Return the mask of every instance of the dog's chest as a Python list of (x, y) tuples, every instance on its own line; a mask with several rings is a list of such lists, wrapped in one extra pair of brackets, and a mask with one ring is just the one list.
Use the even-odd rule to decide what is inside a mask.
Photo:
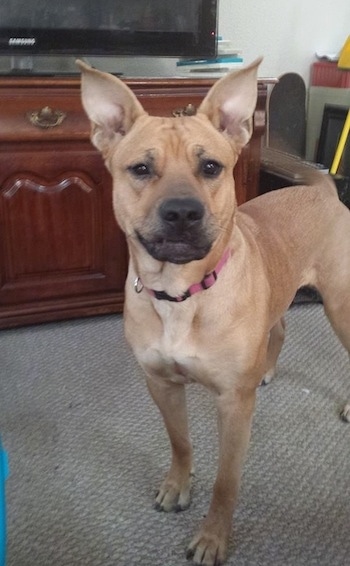
[(198, 354), (197, 343), (193, 327), (193, 312), (182, 309), (173, 309), (180, 305), (162, 305), (158, 306), (162, 321), (162, 329), (160, 333), (153, 336), (145, 350), (136, 354), (139, 360), (147, 371), (175, 382), (180, 383), (189, 383), (197, 380), (201, 370), (203, 362), (201, 358)]
[(195, 368), (196, 364), (196, 360), (190, 357), (175, 355), (174, 356), (165, 354), (162, 350), (154, 349), (149, 349), (144, 357), (143, 363), (151, 374), (158, 376), (176, 383), (185, 384), (196, 381), (197, 372)]

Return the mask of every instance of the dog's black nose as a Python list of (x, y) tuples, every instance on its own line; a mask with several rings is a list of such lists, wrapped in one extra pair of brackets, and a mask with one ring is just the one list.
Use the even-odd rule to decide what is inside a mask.
[(180, 227), (188, 227), (196, 224), (203, 219), (205, 211), (203, 204), (197, 199), (189, 197), (184, 198), (170, 198), (166, 200), (160, 205), (159, 212), (161, 219), (167, 223), (168, 225)]

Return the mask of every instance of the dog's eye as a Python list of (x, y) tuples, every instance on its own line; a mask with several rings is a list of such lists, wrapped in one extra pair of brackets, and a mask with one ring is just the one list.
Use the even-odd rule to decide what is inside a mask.
[(222, 170), (223, 166), (218, 162), (214, 160), (206, 160), (201, 163), (201, 171), (205, 176), (212, 177), (218, 176)]
[(139, 177), (145, 177), (151, 175), (152, 171), (149, 165), (145, 163), (138, 163), (134, 165), (133, 165), (128, 168), (129, 170), (134, 176)]

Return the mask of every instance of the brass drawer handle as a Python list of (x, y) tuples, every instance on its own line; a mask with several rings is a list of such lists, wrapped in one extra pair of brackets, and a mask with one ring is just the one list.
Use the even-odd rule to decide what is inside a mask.
[(33, 125), (37, 127), (44, 128), (52, 128), (58, 126), (63, 122), (66, 117), (65, 113), (59, 110), (54, 110), (48, 106), (44, 107), (44, 108), (27, 113), (28, 118)]
[(195, 106), (193, 104), (189, 103), (183, 108), (179, 108), (174, 110), (172, 113), (174, 117), (188, 116), (192, 116), (196, 114), (197, 110)]

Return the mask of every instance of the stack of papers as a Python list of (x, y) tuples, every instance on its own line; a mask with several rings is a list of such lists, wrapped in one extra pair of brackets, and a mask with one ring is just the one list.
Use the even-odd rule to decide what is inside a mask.
[(219, 77), (235, 69), (241, 68), (243, 65), (243, 59), (241, 50), (233, 47), (232, 43), (228, 40), (224, 40), (220, 38), (218, 41), (218, 53), (216, 58), (210, 59), (184, 59), (177, 62), (177, 69), (181, 75), (200, 77)]

